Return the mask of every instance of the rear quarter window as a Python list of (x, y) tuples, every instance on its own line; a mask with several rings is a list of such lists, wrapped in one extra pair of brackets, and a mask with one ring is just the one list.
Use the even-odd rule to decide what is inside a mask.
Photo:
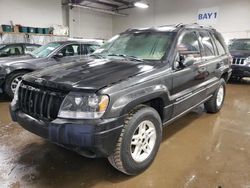
[(200, 39), (201, 42), (203, 47), (203, 51), (202, 56), (205, 57), (210, 56), (214, 56), (216, 55), (212, 39), (210, 36), (210, 34), (206, 31), (199, 31)]
[(225, 43), (223, 38), (221, 38), (223, 37), (218, 35), (220, 34), (213, 34), (214, 39), (218, 52), (219, 55), (225, 55), (227, 52)]

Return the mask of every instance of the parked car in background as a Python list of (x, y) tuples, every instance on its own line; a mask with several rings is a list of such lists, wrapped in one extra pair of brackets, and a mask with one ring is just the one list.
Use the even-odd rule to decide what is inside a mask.
[(250, 38), (246, 38), (244, 39), (234, 39), (229, 42), (229, 47), (230, 53), (233, 59), (232, 66), (232, 70), (233, 70), (231, 78), (240, 80), (241, 78), (246, 77), (250, 77)]
[(187, 25), (179, 24), (175, 26), (167, 26), (144, 29), (132, 29), (122, 33), (103, 47), (103, 50), (99, 53), (92, 54), (90, 58), (64, 64), (57, 68), (52, 67), (26, 75), (19, 84), (10, 108), (13, 121), (17, 122), (26, 129), (59, 145), (73, 150), (87, 157), (107, 157), (115, 168), (128, 175), (136, 175), (148, 168), (157, 154), (162, 138), (162, 128), (203, 103), (208, 113), (217, 113), (222, 108), (226, 91), (226, 83), (231, 74), (231, 61), (229, 52), (220, 33), (209, 27), (202, 27), (198, 25)]
[(6, 60), (2, 62), (0, 61), (0, 93), (4, 92), (12, 98), (16, 87), (18, 83), (21, 79), (24, 74), (50, 66), (63, 63), (65, 62), (69, 62), (73, 60), (81, 58), (81, 57), (94, 52), (99, 46), (97, 43), (82, 42), (74, 41), (62, 41), (60, 42), (53, 42), (46, 45), (40, 47), (32, 52), (26, 56), (15, 58), (11, 58), (10, 60)]
[(10, 57), (21, 56), (30, 53), (42, 45), (26, 43), (9, 43), (7, 44), (0, 44), (0, 59), (3, 58)]

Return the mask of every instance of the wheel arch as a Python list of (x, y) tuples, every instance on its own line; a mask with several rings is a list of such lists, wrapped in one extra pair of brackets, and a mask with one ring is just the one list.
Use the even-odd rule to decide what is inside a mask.
[(138, 106), (141, 105), (146, 105), (151, 107), (155, 109), (159, 114), (162, 120), (164, 119), (164, 107), (168, 105), (170, 101), (169, 99), (169, 95), (168, 91), (164, 90), (164, 91), (151, 92), (151, 93), (146, 92), (146, 94), (142, 95), (136, 95), (136, 93), (129, 94), (121, 97), (114, 103), (113, 104), (111, 108), (112, 112), (112, 114), (117, 114), (115, 115), (121, 116), (127, 114), (132, 110)]

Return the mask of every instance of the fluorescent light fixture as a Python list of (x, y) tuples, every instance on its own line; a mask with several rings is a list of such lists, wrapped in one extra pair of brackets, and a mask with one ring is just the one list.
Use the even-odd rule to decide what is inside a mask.
[(140, 8), (145, 9), (149, 7), (149, 6), (146, 2), (142, 1), (138, 1), (134, 3), (134, 6)]

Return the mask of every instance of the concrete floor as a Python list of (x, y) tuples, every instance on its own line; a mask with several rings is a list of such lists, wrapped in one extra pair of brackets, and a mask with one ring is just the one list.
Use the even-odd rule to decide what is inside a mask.
[(191, 187), (206, 188), (206, 187), (221, 188), (250, 187), (250, 82), (246, 82), (240, 83), (228, 84), (225, 105), (220, 113), (213, 115), (204, 112), (202, 107), (180, 119), (168, 127), (164, 129), (163, 141), (157, 156), (151, 167), (141, 175), (134, 177), (128, 177), (120, 173), (110, 166), (106, 159), (89, 159), (82, 157), (77, 154), (54, 145), (26, 131), (16, 124), (12, 123), (8, 111), (8, 102), (4, 100), (0, 102), (0, 187), (113, 187), (125, 188), (132, 187)]

